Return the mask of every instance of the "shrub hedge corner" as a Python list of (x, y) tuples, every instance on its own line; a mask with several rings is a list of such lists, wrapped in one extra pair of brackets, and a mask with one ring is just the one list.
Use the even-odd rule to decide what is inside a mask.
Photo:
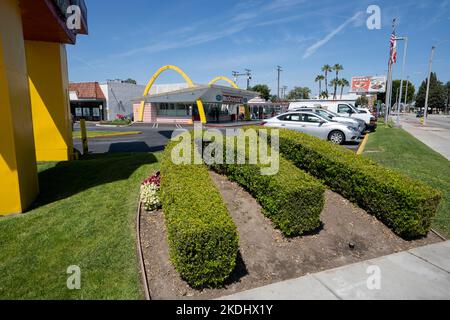
[(214, 287), (222, 285), (235, 268), (239, 241), (237, 230), (217, 189), (210, 178), (207, 166), (203, 165), (177, 165), (172, 162), (171, 153), (175, 142), (171, 142), (166, 148), (163, 156), (161, 168), (161, 195), (168, 235), (170, 255), (172, 262), (182, 277), (193, 287)]

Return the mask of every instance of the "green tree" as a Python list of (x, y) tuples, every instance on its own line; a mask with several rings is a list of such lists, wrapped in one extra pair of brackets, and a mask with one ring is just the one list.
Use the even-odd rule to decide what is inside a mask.
[(320, 93), (319, 98), (322, 99), (328, 99), (329, 97), (328, 93), (324, 91)]
[(332, 68), (336, 73), (334, 85), (334, 91), (333, 98), (336, 99), (337, 99), (337, 92), (339, 76), (339, 72), (344, 70), (343, 66), (340, 64), (335, 64)]
[(133, 79), (129, 78), (128, 79), (123, 81), (124, 83), (137, 84), (137, 81)]
[(263, 84), (258, 84), (251, 88), (251, 91), (254, 91), (260, 93), (261, 97), (267, 101), (271, 99), (271, 91), (269, 87), (267, 85)]
[(350, 86), (350, 84), (348, 80), (343, 78), (342, 78), (338, 80), (338, 85), (341, 89), (340, 94), (340, 99), (342, 99), (344, 88)]
[[(404, 103), (404, 101), (406, 93), (406, 89), (408, 86), (407, 99), (407, 103), (411, 103), (414, 99), (415, 93), (415, 87), (412, 82), (404, 80), (403, 84), (402, 97), (402, 103)], [(400, 88), (401, 80), (395, 80), (393, 81), (392, 92), (392, 105), (396, 104), (398, 102), (399, 88)]]
[(316, 84), (318, 81), (319, 85), (319, 96), (322, 92), (322, 81), (326, 80), (324, 79), (326, 78), (322, 75), (318, 75), (315, 80)]
[[(332, 88), (337, 88), (339, 81), (339, 79), (337, 79), (333, 78), (330, 82), (329, 87)], [(336, 100), (336, 94), (333, 94), (333, 100)]]
[(328, 96), (328, 73), (333, 71), (332, 67), (329, 65), (327, 64), (322, 67), (322, 71), (324, 72), (325, 82), (325, 89)]
[(368, 106), (369, 102), (368, 98), (366, 96), (362, 96), (358, 98), (355, 103), (355, 106), (359, 108), (360, 107)]
[[(431, 75), (429, 96), (428, 107), (432, 109), (444, 110), (445, 108), (447, 93), (443, 83), (438, 80), (436, 73), (432, 73)], [(425, 104), (426, 93), (427, 85), (427, 80), (424, 80), (421, 85), (418, 92), (416, 99), (416, 107), (424, 110)]]
[(311, 90), (309, 88), (305, 87), (294, 87), (294, 89), (290, 91), (287, 97), (288, 100), (309, 99), (310, 99)]

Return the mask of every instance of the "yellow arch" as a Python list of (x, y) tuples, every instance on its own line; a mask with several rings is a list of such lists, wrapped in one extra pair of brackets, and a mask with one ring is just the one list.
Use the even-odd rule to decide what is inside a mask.
[[(166, 70), (171, 70), (175, 71), (181, 75), (184, 79), (190, 88), (196, 87), (193, 82), (183, 70), (176, 66), (172, 65), (167, 65), (160, 68), (152, 77), (148, 83), (144, 91), (143, 96), (147, 96), (154, 83), (159, 76)], [(206, 117), (203, 104), (201, 100), (197, 100), (197, 104), (201, 121), (202, 123), (206, 124)], [(142, 101), (139, 112), (139, 121), (143, 123), (144, 115), (145, 101)]]
[(209, 82), (209, 85), (212, 85), (218, 82), (219, 81), (224, 81), (228, 83), (234, 88), (239, 89), (239, 88), (236, 83), (227, 77), (223, 76), (220, 76), (213, 79), (213, 80)]

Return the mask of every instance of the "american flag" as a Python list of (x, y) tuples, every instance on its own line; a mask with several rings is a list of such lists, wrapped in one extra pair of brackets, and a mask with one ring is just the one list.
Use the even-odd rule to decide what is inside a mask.
[(393, 32), (390, 39), (390, 55), (389, 64), (391, 65), (396, 63), (397, 61), (397, 38), (395, 32)]

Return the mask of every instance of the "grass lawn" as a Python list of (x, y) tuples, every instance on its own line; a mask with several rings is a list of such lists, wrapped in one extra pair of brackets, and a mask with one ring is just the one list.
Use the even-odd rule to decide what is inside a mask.
[[(140, 182), (154, 171), (159, 169), (159, 156), (151, 154), (117, 154), (111, 155), (92, 156), (80, 161), (39, 165), (39, 177), (41, 193), (33, 208), (29, 213), (19, 216), (0, 219), (0, 299), (143, 299), (143, 293), (141, 287), (135, 241), (135, 222)], [(66, 284), (68, 276), (67, 268), (72, 265), (81, 267), (81, 290), (68, 291)]]
[[(87, 137), (90, 138), (112, 137), (116, 136), (137, 135), (142, 133), (143, 132), (135, 131), (124, 132), (104, 131), (87, 131)], [(74, 131), (73, 134), (73, 138), (76, 139), (81, 139), (81, 132), (79, 131)]]
[(450, 162), (441, 155), (434, 151), (402, 129), (392, 128), (387, 128), (381, 125), (375, 133), (370, 135), (368, 143), (364, 154), (385, 166), (402, 172), (413, 178), (420, 180), (439, 190), (443, 193), (443, 197), (442, 204), (433, 223), (433, 227), (443, 235), (449, 237), (450, 235)]

